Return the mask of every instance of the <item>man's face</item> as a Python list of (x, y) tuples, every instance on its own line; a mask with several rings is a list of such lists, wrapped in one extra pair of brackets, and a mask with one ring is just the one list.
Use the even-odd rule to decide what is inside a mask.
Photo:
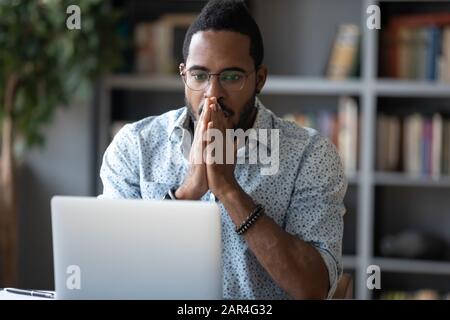
[(217, 76), (212, 76), (209, 84), (203, 91), (195, 91), (185, 85), (185, 96), (186, 104), (194, 121), (196, 121), (203, 110), (203, 106), (206, 98), (211, 97), (216, 97), (228, 118), (231, 127), (245, 129), (253, 124), (248, 122), (252, 120), (256, 92), (261, 90), (266, 78), (267, 72), (266, 67), (261, 67), (255, 71), (254, 62), (250, 54), (250, 38), (237, 32), (223, 31), (201, 31), (193, 35), (190, 43), (189, 52), (185, 66), (181, 68), (186, 72), (193, 70), (203, 70), (213, 74), (217, 74), (225, 70), (239, 70), (249, 75), (248, 76), (242, 89), (238, 91), (231, 91), (223, 88)]

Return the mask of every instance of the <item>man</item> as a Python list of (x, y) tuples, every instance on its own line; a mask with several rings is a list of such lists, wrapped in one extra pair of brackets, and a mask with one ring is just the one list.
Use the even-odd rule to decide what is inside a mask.
[[(103, 197), (157, 199), (162, 198), (217, 201), (222, 213), (223, 263), (223, 297), (234, 299), (298, 299), (331, 297), (341, 273), (341, 247), (343, 228), (342, 217), (344, 213), (343, 199), (347, 186), (338, 154), (330, 142), (311, 129), (301, 128), (277, 117), (262, 105), (256, 95), (263, 89), (268, 69), (262, 65), (263, 55), (262, 39), (258, 26), (241, 1), (212, 1), (207, 4), (186, 34), (183, 51), (184, 61), (180, 66), (180, 73), (185, 83), (186, 107), (155, 117), (150, 117), (125, 127), (118, 133), (105, 153), (101, 174), (104, 187)], [(226, 129), (258, 130), (265, 129), (279, 132), (278, 145), (260, 140), (256, 146), (279, 155), (279, 166), (274, 174), (266, 175), (261, 174), (262, 163), (231, 164), (226, 162), (211, 161), (211, 154), (203, 152), (213, 141), (209, 133), (215, 130), (225, 135)], [(248, 157), (248, 153), (239, 151), (230, 157)]]

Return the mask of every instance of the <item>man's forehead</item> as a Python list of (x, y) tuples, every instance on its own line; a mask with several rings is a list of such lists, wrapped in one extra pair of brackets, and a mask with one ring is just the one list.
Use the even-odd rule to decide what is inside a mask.
[(188, 65), (200, 65), (205, 67), (211, 69), (214, 64), (218, 63), (244, 67), (248, 64), (254, 63), (250, 54), (250, 38), (247, 36), (237, 32), (227, 31), (212, 31), (208, 30), (195, 33), (192, 37), (189, 49), (189, 53), (187, 61)]

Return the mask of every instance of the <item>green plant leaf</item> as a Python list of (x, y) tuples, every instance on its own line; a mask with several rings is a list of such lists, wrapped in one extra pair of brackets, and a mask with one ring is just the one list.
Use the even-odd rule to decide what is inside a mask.
[(42, 133), (43, 126), (51, 121), (56, 108), (67, 105), (76, 94), (86, 93), (87, 83), (99, 77), (102, 72), (107, 72), (118, 66), (121, 60), (120, 53), (125, 41), (115, 32), (120, 13), (112, 9), (109, 1), (91, 0), (80, 0), (75, 3), (82, 9), (81, 30), (68, 30), (66, 26), (66, 8), (74, 1), (62, 0), (41, 0), (37, 1), (21, 0), (0, 0), (0, 122), (3, 116), (3, 105), (7, 75), (13, 72), (20, 76), (20, 84), (15, 98), (13, 114), (17, 137), (22, 137), (28, 146), (43, 145), (44, 139)]

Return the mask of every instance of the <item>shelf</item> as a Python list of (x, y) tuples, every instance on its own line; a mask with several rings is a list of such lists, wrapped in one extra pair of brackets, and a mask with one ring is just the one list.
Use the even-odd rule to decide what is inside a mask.
[(450, 97), (450, 84), (446, 83), (429, 82), (396, 80), (380, 80), (375, 83), (374, 88), (378, 96), (395, 97)]
[[(263, 94), (317, 94), (330, 95), (351, 94), (358, 95), (362, 90), (362, 86), (361, 82), (357, 80), (343, 81), (334, 81), (318, 78), (291, 77), (285, 76), (269, 76), (263, 90)], [(181, 78), (177, 76), (156, 76), (134, 75), (113, 75), (105, 78), (105, 85), (108, 89), (131, 90), (150, 90), (173, 91), (182, 92), (184, 87)]]
[(155, 76), (133, 75), (114, 75), (104, 78), (104, 84), (107, 89), (114, 90), (132, 90), (169, 91), (182, 92), (184, 87), (183, 82), (181, 78), (176, 76)]
[[(379, 3), (388, 2), (402, 3), (414, 2), (419, 3), (421, 2), (426, 4), (427, 0), (378, 0)], [(449, 0), (432, 0), (435, 2), (444, 2)]]
[(450, 176), (444, 176), (436, 179), (431, 177), (425, 176), (410, 176), (406, 174), (402, 173), (378, 172), (375, 175), (375, 184), (382, 186), (399, 186), (422, 187), (443, 187), (445, 188), (450, 187)]
[(355, 95), (359, 95), (362, 91), (362, 82), (358, 80), (335, 81), (319, 78), (294, 77), (282, 76), (269, 76), (263, 91), (263, 93), (272, 94), (311, 94), (334, 95), (348, 94)]
[[(263, 94), (276, 94), (339, 95), (360, 95), (364, 88), (364, 83), (359, 80), (351, 80), (335, 81), (322, 78), (314, 78), (291, 76), (269, 76), (263, 90)], [(177, 76), (159, 76), (135, 75), (131, 74), (129, 75), (114, 75), (106, 77), (105, 84), (109, 89), (130, 90), (153, 90), (182, 92), (184, 87), (181, 78)], [(379, 96), (409, 97), (414, 96), (450, 97), (450, 84), (411, 81), (391, 80), (381, 80), (374, 83), (374, 89)]]
[(379, 266), (382, 272), (393, 272), (416, 273), (420, 273), (440, 275), (450, 275), (450, 261), (448, 262), (420, 260), (398, 259), (394, 258), (374, 258), (373, 263)]

